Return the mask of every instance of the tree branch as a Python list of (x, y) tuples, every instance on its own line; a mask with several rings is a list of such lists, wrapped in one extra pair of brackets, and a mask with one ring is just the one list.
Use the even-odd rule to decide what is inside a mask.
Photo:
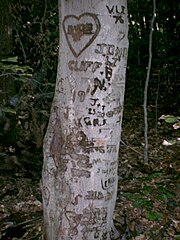
[(151, 68), (152, 56), (152, 37), (154, 29), (153, 28), (156, 15), (156, 0), (153, 0), (153, 14), (150, 27), (149, 42), (149, 57), (147, 73), (145, 84), (144, 93), (144, 102), (143, 106), (144, 112), (144, 139), (145, 143), (144, 148), (144, 162), (147, 163), (148, 163), (148, 129), (147, 112), (147, 103), (148, 87), (150, 75)]
[(24, 60), (26, 63), (27, 59), (27, 56), (22, 42), (19, 34), (17, 29), (15, 25), (13, 25), (14, 30), (15, 29), (18, 39), (18, 40), (20, 44), (23, 55)]

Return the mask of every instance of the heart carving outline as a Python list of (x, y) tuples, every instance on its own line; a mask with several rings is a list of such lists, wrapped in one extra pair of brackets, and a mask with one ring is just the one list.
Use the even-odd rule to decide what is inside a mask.
[[(100, 31), (101, 27), (100, 21), (99, 20), (97, 16), (97, 15), (90, 13), (84, 13), (79, 16), (73, 15), (68, 15), (64, 17), (63, 24), (62, 23), (63, 27), (64, 33), (69, 47), (75, 57), (81, 56), (80, 55), (85, 49), (89, 47), (98, 35)], [(66, 23), (67, 19), (74, 19), (79, 22), (83, 18), (87, 16), (92, 18), (94, 22), (96, 27), (95, 32), (94, 31), (92, 38), (91, 36), (87, 43), (83, 46), (82, 47), (79, 51), (76, 51), (76, 50), (73, 46), (68, 36), (66, 29)]]

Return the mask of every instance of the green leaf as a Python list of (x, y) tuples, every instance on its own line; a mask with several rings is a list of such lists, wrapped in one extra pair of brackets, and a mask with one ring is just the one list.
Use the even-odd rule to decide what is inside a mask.
[(7, 107), (3, 107), (2, 110), (3, 112), (8, 113), (16, 114), (16, 111), (13, 109)]
[(145, 185), (143, 188), (142, 194), (143, 193), (145, 195), (147, 195), (152, 192), (152, 187), (150, 186)]
[(151, 174), (150, 174), (149, 178), (151, 179), (155, 179), (163, 175), (162, 174), (161, 172), (155, 172)]
[(175, 123), (177, 121), (177, 117), (172, 116), (168, 116), (170, 117), (165, 118), (165, 122), (168, 123)]
[[(129, 200), (133, 202), (133, 207), (138, 208), (146, 208), (147, 210), (152, 209), (153, 205), (152, 202), (144, 197), (143, 194), (135, 193), (126, 192), (122, 194), (127, 197)], [(149, 192), (149, 189), (148, 190)]]
[(160, 198), (164, 200), (165, 199), (166, 200), (174, 197), (175, 196), (176, 196), (174, 192), (169, 191), (165, 186), (158, 186), (158, 190), (157, 188), (160, 197), (162, 197)]
[(149, 211), (147, 214), (147, 219), (151, 221), (156, 221), (164, 219), (163, 218), (163, 214), (161, 212), (157, 212)]
[(142, 196), (141, 200), (139, 197), (139, 199), (135, 199), (133, 202), (133, 207), (138, 208), (146, 208), (148, 210), (152, 209), (153, 204), (152, 203), (150, 200), (144, 199)]
[(6, 61), (14, 63), (17, 63), (18, 61), (17, 56), (13, 57), (11, 57), (4, 59), (1, 60), (1, 62), (6, 62)]

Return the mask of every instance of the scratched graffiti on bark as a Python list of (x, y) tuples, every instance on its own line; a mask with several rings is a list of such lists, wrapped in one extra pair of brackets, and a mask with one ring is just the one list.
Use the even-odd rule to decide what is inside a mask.
[(88, 48), (98, 35), (100, 31), (101, 27), (101, 25), (97, 16), (97, 15), (90, 13), (84, 13), (79, 16), (71, 15), (69, 15), (65, 16), (63, 22), (63, 28), (67, 42), (74, 56), (77, 57), (87, 48)]

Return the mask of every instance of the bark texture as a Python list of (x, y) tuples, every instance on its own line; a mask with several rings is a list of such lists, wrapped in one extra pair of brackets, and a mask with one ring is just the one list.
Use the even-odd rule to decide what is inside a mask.
[(118, 178), (117, 174), (118, 164), (118, 154), (121, 131), (121, 127), (125, 86), (125, 78), (128, 48), (127, 0), (63, 0), (59, 2), (60, 16), (60, 37), (59, 60), (56, 88), (48, 127), (44, 142), (44, 160), (42, 178), (43, 208), (44, 213), (43, 240), (104, 240), (117, 239), (118, 235), (114, 229), (112, 217), (116, 200)]

